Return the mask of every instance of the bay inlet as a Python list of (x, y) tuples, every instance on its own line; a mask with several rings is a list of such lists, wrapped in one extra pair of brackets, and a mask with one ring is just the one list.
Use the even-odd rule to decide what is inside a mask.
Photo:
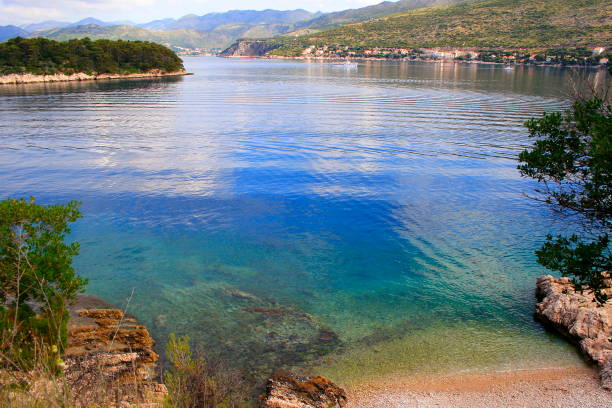
[(90, 280), (87, 292), (121, 306), (134, 290), (129, 310), (148, 326), (160, 345), (170, 333), (187, 334), (210, 354), (216, 354), (260, 380), (279, 367), (316, 372), (348, 386), (384, 375), (441, 374), (486, 370), (583, 367), (584, 362), (571, 346), (547, 332), (533, 319), (535, 277), (543, 273), (532, 254), (548, 231), (566, 229), (544, 208), (523, 197), (535, 184), (518, 175), (516, 157), (529, 143), (523, 121), (568, 106), (562, 91), (571, 73), (559, 68), (516, 67), (512, 72), (493, 65), (367, 61), (350, 70), (322, 62), (203, 58), (185, 58), (185, 67), (194, 76), (138, 80), (33, 84), (0, 87), (0, 183), (3, 197), (36, 196), (39, 202), (50, 203), (80, 199), (85, 217), (74, 226), (73, 238), (82, 244), (76, 270)]

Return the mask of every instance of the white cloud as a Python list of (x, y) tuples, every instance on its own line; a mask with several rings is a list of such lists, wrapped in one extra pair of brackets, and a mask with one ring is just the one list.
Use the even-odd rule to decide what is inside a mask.
[(125, 0), (56, 0), (52, 2), (44, 0), (2, 0), (0, 3), (11, 6), (12, 5), (28, 7), (64, 8), (68, 7), (81, 8), (110, 8), (119, 6), (121, 7), (126, 6), (130, 7), (151, 4), (155, 2), (155, 0), (131, 0), (127, 1)]
[(255, 9), (259, 10), (268, 8), (283, 10), (301, 8), (313, 11), (333, 11), (351, 8), (356, 8), (378, 3), (383, 0), (227, 0), (223, 1), (215, 0), (0, 0), (0, 25), (38, 22), (51, 19), (55, 20), (76, 21), (85, 17), (93, 17), (108, 21), (121, 20), (129, 20), (140, 22), (169, 17), (177, 18), (190, 13), (201, 15), (210, 12), (219, 12), (238, 9)]
[(0, 0), (0, 24), (19, 24), (37, 22), (48, 20), (60, 20), (75, 21), (84, 17), (101, 15), (106, 18), (115, 15), (121, 15), (124, 13), (128, 13), (140, 7), (153, 6), (157, 0), (58, 0), (51, 1), (39, 0)]

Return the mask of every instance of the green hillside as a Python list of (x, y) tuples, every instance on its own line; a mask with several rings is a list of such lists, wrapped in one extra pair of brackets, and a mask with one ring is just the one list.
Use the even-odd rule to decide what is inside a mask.
[(418, 9), (365, 22), (342, 26), (318, 33), (294, 38), (280, 37), (271, 41), (282, 46), (274, 51), (276, 55), (296, 55), (302, 49), (310, 45), (338, 44), (351, 47), (467, 47), (534, 48), (574, 47), (579, 46), (608, 45), (612, 44), (612, 3), (607, 0), (486, 0), (474, 2), (464, 2)]
[(387, 1), (370, 6), (329, 13), (302, 23), (300, 28), (314, 29), (321, 30), (341, 25), (364, 21), (414, 9), (436, 5), (457, 2), (463, 0), (401, 0), (397, 1)]
[(164, 44), (170, 44), (190, 48), (206, 47), (208, 43), (204, 34), (193, 30), (184, 29), (167, 31), (149, 30), (137, 27), (126, 25), (103, 26), (94, 24), (57, 28), (34, 32), (30, 37), (39, 37), (62, 41), (82, 38), (120, 40), (143, 41), (149, 41)]

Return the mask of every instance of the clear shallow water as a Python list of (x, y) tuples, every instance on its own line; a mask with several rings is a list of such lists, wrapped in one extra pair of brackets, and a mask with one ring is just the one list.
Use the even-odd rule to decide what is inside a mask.
[(73, 235), (83, 247), (75, 267), (91, 281), (87, 291), (122, 306), (133, 289), (130, 310), (146, 323), (161, 344), (170, 332), (184, 334), (259, 378), (282, 366), (326, 374), (346, 385), (378, 376), (457, 372), (464, 370), (567, 366), (583, 363), (570, 346), (544, 332), (532, 319), (534, 279), (544, 271), (536, 265), (533, 253), (547, 231), (558, 228), (550, 214), (521, 195), (535, 186), (517, 175), (515, 157), (529, 142), (522, 124), (528, 118), (565, 107), (562, 97), (568, 71), (519, 68), (509, 73), (498, 66), (368, 62), (352, 70), (327, 64), (279, 61), (191, 58), (185, 64), (196, 76), (161, 80), (52, 84), (0, 88), (0, 198), (35, 195), (41, 202), (82, 201), (85, 217), (74, 226)]

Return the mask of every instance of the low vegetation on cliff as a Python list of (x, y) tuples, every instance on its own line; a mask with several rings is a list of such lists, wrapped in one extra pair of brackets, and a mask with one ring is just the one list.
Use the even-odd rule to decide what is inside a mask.
[(141, 73), (156, 70), (165, 73), (180, 71), (184, 70), (182, 61), (174, 52), (163, 46), (152, 42), (99, 40), (93, 41), (87, 38), (62, 42), (40, 38), (25, 39), (18, 37), (0, 44), (0, 75), (29, 73), (43, 75), (83, 73), (90, 74), (118, 74)]

